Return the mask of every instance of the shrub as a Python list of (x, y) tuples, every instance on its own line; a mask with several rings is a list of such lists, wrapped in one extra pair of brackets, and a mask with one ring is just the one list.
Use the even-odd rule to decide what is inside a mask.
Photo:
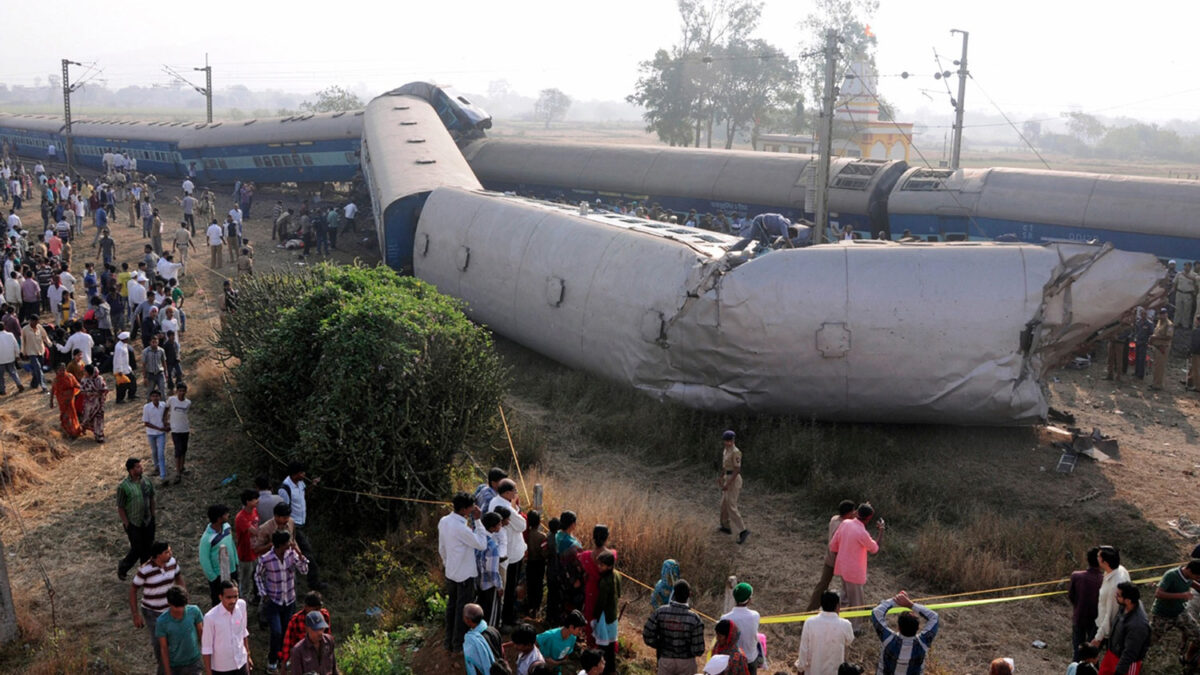
[(419, 628), (403, 628), (392, 632), (376, 631), (369, 634), (363, 633), (359, 625), (355, 624), (350, 635), (339, 643), (337, 658), (340, 671), (357, 675), (413, 675), (409, 663), (411, 652), (420, 642), (422, 635)]
[[(448, 488), (448, 469), (453, 455), (472, 439), (490, 431), (505, 378), (488, 333), (465, 318), (459, 302), (440, 294), (430, 285), (411, 277), (401, 277), (386, 267), (337, 267), (322, 265), (296, 277), (269, 274), (243, 285), (237, 314), (227, 317), (216, 341), (225, 354), (241, 360), (235, 369), (236, 397), (250, 431), (279, 448), (284, 460), (302, 460), (310, 472), (345, 490), (422, 498), (444, 498)], [(356, 500), (354, 506), (388, 507), (392, 504)]]

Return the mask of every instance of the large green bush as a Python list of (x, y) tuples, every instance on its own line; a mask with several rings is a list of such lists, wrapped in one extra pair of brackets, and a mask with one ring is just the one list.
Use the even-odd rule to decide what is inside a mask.
[[(228, 316), (218, 334), (217, 345), (235, 360), (236, 397), (249, 431), (288, 460), (298, 459), (328, 484), (348, 490), (398, 496), (444, 499), (449, 489), (448, 468), (455, 453), (490, 430), (504, 385), (504, 372), (487, 331), (466, 319), (458, 301), (439, 294), (434, 287), (412, 277), (402, 277), (386, 267), (337, 267), (322, 265), (299, 275), (263, 275), (242, 285), (237, 313)], [(388, 506), (376, 501), (357, 501), (375, 506)]]

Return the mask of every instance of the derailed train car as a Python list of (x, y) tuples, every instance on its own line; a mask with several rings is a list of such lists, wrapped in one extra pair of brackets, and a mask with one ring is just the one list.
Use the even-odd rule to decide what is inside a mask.
[(829, 420), (990, 424), (1029, 423), (1048, 412), (1041, 377), (1095, 331), (1152, 294), (1161, 271), (1154, 257), (1118, 251), (1109, 246), (994, 244), (902, 244), (878, 241), (847, 242), (757, 255), (730, 237), (604, 213), (582, 215), (570, 208), (525, 199), (453, 188), (438, 188), (429, 195), (416, 230), (415, 275), (466, 301), (471, 316), (511, 339), (563, 363), (636, 387), (652, 396), (703, 409), (793, 413)]
[[(764, 153), (655, 146), (620, 146), (584, 143), (554, 143), (490, 137), (470, 144), (463, 153), (483, 185), (492, 190), (511, 191), (548, 200), (612, 202), (616, 200), (654, 204), (675, 212), (723, 213), (749, 217), (766, 212), (777, 212), (795, 221), (811, 216), (817, 158), (810, 155)], [(832, 220), (869, 238), (887, 228), (887, 197), (896, 181), (909, 166), (903, 161), (838, 158), (831, 162), (829, 200)]]
[(1196, 181), (1068, 172), (1007, 169), (1002, 168), (949, 170), (912, 168), (896, 184), (888, 200), (890, 224), (894, 231), (910, 230), (914, 235), (963, 239), (1007, 237), (1026, 242), (1089, 241), (1110, 242), (1119, 249), (1200, 261), (1200, 226), (1195, 215), (1200, 212), (1200, 184)]
[(448, 186), (475, 189), (481, 188), (442, 121), (439, 112), (426, 100), (415, 96), (390, 93), (373, 99), (367, 107), (361, 145), (362, 171), (370, 194), (378, 239), (384, 262), (395, 269), (411, 272), (416, 224), (427, 197), (434, 188)]

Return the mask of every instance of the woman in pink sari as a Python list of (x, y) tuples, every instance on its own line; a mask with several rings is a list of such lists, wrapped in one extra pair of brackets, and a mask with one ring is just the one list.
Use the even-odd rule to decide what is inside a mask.
[(60, 417), (60, 423), (64, 432), (71, 438), (76, 438), (82, 435), (83, 431), (79, 423), (74, 402), (80, 388), (78, 380), (66, 370), (65, 365), (60, 363), (56, 369), (56, 376), (51, 389), (51, 408), (57, 401)]
[(603, 524), (596, 524), (593, 529), (593, 549), (578, 553), (578, 560), (584, 572), (584, 603), (582, 611), (588, 623), (586, 634), (587, 645), (594, 646), (593, 623), (597, 618), (596, 604), (599, 592), (598, 588), (600, 572), (597, 562), (600, 554), (606, 551), (612, 552), (615, 559), (617, 552), (613, 549), (606, 548), (606, 544), (609, 537), (609, 528)]
[(104, 443), (104, 407), (106, 396), (109, 390), (104, 379), (94, 365), (89, 364), (85, 368), (86, 375), (80, 382), (80, 391), (79, 398), (82, 402), (82, 412), (79, 417), (82, 429), (92, 431), (95, 439), (99, 443)]

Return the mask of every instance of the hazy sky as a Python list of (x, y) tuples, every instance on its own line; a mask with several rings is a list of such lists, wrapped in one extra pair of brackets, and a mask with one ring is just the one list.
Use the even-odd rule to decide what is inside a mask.
[[(202, 64), (206, 51), (213, 66), (215, 88), (241, 83), (252, 88), (310, 92), (329, 84), (362, 85), (376, 93), (415, 79), (430, 79), (466, 91), (485, 92), (490, 81), (503, 78), (524, 95), (552, 85), (579, 99), (620, 99), (632, 91), (638, 62), (674, 42), (679, 32), (675, 0), (610, 0), (596, 4), (569, 0), (516, 0), (512, 2), (317, 2), (310, 0), (212, 0), (200, 3), (130, 0), (105, 5), (66, 0), (49, 9), (12, 0), (0, 4), (0, 26), (4, 26), (0, 82), (29, 85), (61, 70), (60, 58), (98, 64), (110, 87), (168, 82), (160, 67), (165, 63), (183, 69)], [(1123, 5), (1063, 0), (884, 0), (870, 23), (878, 38), (879, 90), (909, 116), (923, 107), (943, 112), (950, 108), (943, 83), (933, 80), (935, 47), (950, 70), (961, 41), (949, 28), (970, 30), (970, 68), (976, 80), (968, 88), (968, 110), (995, 111), (983, 91), (1018, 121), (1036, 115), (1054, 116), (1068, 108), (1153, 119), (1200, 117), (1200, 83), (1192, 75), (1199, 59), (1189, 34), (1200, 21), (1200, 2), (1165, 0)], [(803, 36), (798, 25), (813, 5), (807, 0), (768, 0), (758, 35), (796, 55)], [(56, 30), (44, 25), (45, 17), (67, 17), (68, 30)], [(894, 76), (903, 70), (919, 76), (905, 80)]]

